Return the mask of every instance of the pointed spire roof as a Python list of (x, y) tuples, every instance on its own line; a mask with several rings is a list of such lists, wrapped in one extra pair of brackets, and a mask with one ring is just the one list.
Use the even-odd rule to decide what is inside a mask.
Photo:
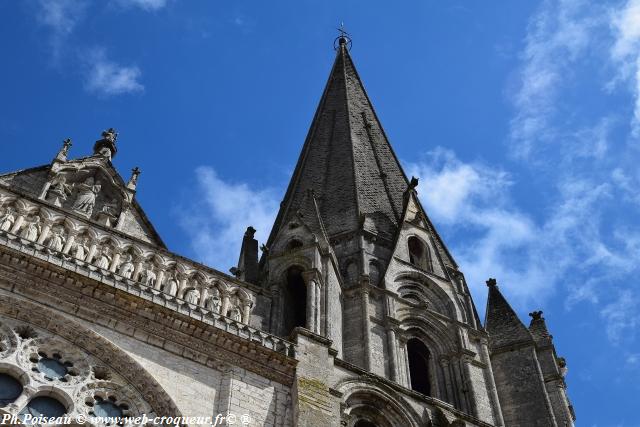
[(393, 238), (403, 210), (403, 194), (409, 184), (391, 147), (362, 84), (349, 53), (346, 37), (340, 37), (334, 64), (276, 221), (269, 240), (273, 239), (282, 225), (292, 217), (299, 208), (308, 190), (313, 190), (319, 211), (329, 236), (356, 231), (363, 226), (373, 232)]
[(533, 342), (533, 337), (504, 297), (498, 287), (495, 279), (490, 279), (486, 282), (489, 289), (485, 321), (485, 329), (489, 335), (489, 345), (492, 351), (502, 347)]

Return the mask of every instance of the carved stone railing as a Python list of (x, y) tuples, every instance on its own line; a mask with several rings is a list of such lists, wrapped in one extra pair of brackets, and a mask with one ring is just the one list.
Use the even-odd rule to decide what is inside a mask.
[(257, 290), (251, 289), (251, 285), (239, 283), (228, 276), (177, 255), (93, 223), (81, 220), (60, 209), (31, 200), (0, 188), (0, 244), (129, 293), (146, 299), (261, 345), (269, 349), (289, 355), (293, 354), (293, 344), (283, 339), (249, 326), (251, 311), (255, 304)]

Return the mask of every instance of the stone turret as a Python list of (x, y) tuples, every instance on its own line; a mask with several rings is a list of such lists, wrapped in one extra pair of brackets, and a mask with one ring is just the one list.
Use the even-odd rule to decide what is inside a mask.
[(489, 348), (491, 362), (505, 425), (511, 427), (554, 427), (558, 426), (547, 392), (543, 375), (538, 358), (534, 337), (522, 322), (500, 291), (495, 279), (489, 279), (487, 283), (489, 290), (485, 322), (485, 328), (489, 336)]

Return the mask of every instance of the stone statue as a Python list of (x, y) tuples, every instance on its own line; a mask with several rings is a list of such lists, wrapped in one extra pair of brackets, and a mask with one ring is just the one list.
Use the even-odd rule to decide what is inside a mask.
[(215, 293), (207, 298), (207, 300), (205, 304), (205, 308), (215, 311), (216, 313), (220, 313), (221, 309), (221, 300), (218, 292), (215, 289)]
[(241, 322), (241, 311), (237, 308), (239, 307), (233, 307), (229, 312), (228, 317), (235, 321), (240, 322)]
[(113, 143), (115, 143), (117, 139), (118, 135), (114, 128), (110, 128), (102, 132), (102, 136), (104, 140)]
[(71, 146), (72, 146), (72, 142), (70, 138), (68, 138), (63, 141), (63, 145), (58, 153), (56, 157), (59, 160), (65, 161), (67, 158), (68, 153)]
[(53, 203), (57, 206), (62, 206), (62, 201), (66, 200), (68, 196), (72, 194), (73, 185), (66, 184), (66, 177), (63, 175), (59, 175), (61, 176), (55, 178), (51, 185), (48, 196), (48, 200)]
[(101, 269), (108, 270), (111, 263), (112, 258), (110, 255), (110, 251), (108, 247), (104, 247), (101, 252), (95, 263), (96, 267), (100, 268)]
[(37, 216), (35, 216), (32, 222), (27, 223), (22, 232), (21, 237), (31, 241), (36, 241), (41, 231), (40, 218)]
[(15, 213), (11, 207), (10, 208), (9, 206), (0, 220), (0, 230), (5, 231), (10, 231), (15, 221)]
[(63, 235), (63, 231), (61, 228), (57, 228), (52, 231), (52, 235), (49, 239), (47, 247), (54, 251), (60, 252), (63, 250), (64, 246), (66, 240)]
[(73, 257), (79, 260), (84, 261), (86, 258), (89, 249), (87, 245), (87, 239), (82, 239), (82, 238), (77, 240), (74, 246), (73, 253)]
[(139, 176), (141, 171), (138, 167), (136, 167), (132, 169), (132, 173), (130, 178), (127, 184), (127, 188), (134, 190), (136, 189)]
[(95, 205), (97, 196), (101, 189), (101, 185), (99, 181), (94, 183), (94, 178), (89, 176), (83, 183), (78, 185), (78, 195), (72, 209), (85, 215), (90, 216)]
[(197, 306), (200, 295), (199, 291), (195, 289), (189, 289), (185, 295), (184, 300), (188, 303), (193, 304)]
[(126, 256), (123, 262), (119, 267), (118, 271), (120, 276), (124, 278), (130, 279), (132, 276), (134, 270), (134, 266), (132, 262), (131, 263), (132, 258), (130, 254), (126, 254)]
[(102, 207), (100, 212), (113, 217), (115, 217), (119, 216), (118, 215), (117, 211), (118, 203), (117, 202), (114, 198), (110, 203), (105, 203)]
[(163, 290), (164, 292), (173, 296), (177, 295), (178, 285), (178, 279), (177, 281), (176, 273), (174, 272), (168, 277)]
[(156, 281), (156, 275), (149, 266), (144, 266), (140, 274), (139, 281), (145, 285), (150, 286), (154, 286)]

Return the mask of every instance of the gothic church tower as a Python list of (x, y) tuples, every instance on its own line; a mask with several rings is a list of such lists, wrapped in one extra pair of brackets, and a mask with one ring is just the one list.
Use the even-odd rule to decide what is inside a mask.
[[(534, 355), (516, 361), (493, 345), (502, 332), (495, 328), (496, 337), (490, 337), (480, 321), (464, 277), (424, 210), (417, 196), (418, 180), (405, 175), (368, 97), (349, 53), (349, 40), (343, 36), (338, 39), (336, 59), (260, 263), (262, 282), (274, 295), (270, 327), (272, 332), (284, 337), (303, 328), (330, 341), (336, 360), (448, 404), (463, 412), (495, 425), (522, 426), (573, 425), (562, 381), (557, 375), (549, 391)], [(521, 370), (534, 372), (535, 388), (521, 387), (513, 382)], [(488, 310), (489, 328), (493, 326), (498, 304), (494, 295), (498, 286), (492, 286)], [(533, 335), (510, 310), (512, 323), (522, 325), (521, 333), (535, 354)], [(548, 393), (558, 396), (556, 404), (551, 405)], [(558, 358), (547, 360), (549, 366), (558, 365)]]

